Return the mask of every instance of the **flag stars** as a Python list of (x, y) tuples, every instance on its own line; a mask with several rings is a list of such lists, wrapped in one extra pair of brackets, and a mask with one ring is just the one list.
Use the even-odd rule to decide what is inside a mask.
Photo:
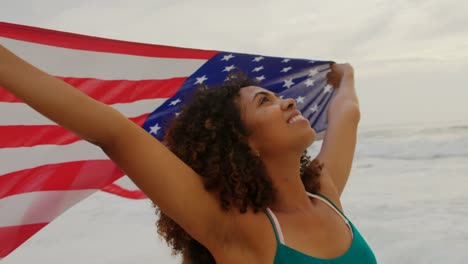
[(288, 79), (284, 80), (283, 88), (284, 87), (290, 88), (293, 84), (294, 86), (294, 82), (292, 80), (294, 79), (290, 78), (292, 79)]
[(284, 68), (280, 71), (283, 72), (285, 72), (286, 73), (292, 69), (292, 68), (293, 67), (289, 66)]
[(235, 67), (236, 69), (235, 65), (232, 65), (225, 67), (223, 71), (223, 72), (226, 71), (228, 72), (234, 69)]
[(263, 81), (265, 78), (265, 76), (263, 75), (261, 76), (256, 77), (256, 80), (259, 81)]
[(259, 62), (265, 58), (263, 56), (259, 56), (257, 57), (256, 57), (251, 61), (255, 62)]
[(316, 104), (314, 104), (313, 107), (309, 108), (313, 113), (318, 111), (318, 105)]
[(222, 60), (221, 58), (221, 61), (229, 61), (230, 59), (236, 57), (234, 55), (230, 54), (228, 55), (224, 55)]
[(306, 87), (313, 86), (315, 82), (315, 80), (311, 79), (307, 79), (305, 82)]
[(314, 76), (319, 73), (318, 72), (318, 71), (315, 67), (314, 69), (310, 70), (308, 76)]
[(168, 105), (173, 106), (174, 106), (183, 101), (180, 100), (180, 98), (175, 99), (177, 100), (171, 101), (172, 102)]
[(152, 134), (156, 135), (161, 128), (157, 122), (154, 126), (150, 127), (150, 134)]
[(286, 63), (290, 61), (291, 60), (286, 58), (284, 59), (283, 59), (281, 63)]
[(327, 84), (324, 88), (324, 93), (327, 93), (331, 91), (332, 87), (331, 85)]
[(304, 101), (305, 97), (300, 96), (296, 98), (296, 102), (299, 103), (304, 103)]
[(258, 72), (263, 69), (265, 68), (262, 66), (260, 66), (255, 68), (251, 71), (254, 72)]
[(202, 83), (208, 79), (206, 76), (206, 75), (201, 76), (203, 77), (199, 77), (195, 78), (198, 80), (194, 83), (197, 84), (204, 84)]

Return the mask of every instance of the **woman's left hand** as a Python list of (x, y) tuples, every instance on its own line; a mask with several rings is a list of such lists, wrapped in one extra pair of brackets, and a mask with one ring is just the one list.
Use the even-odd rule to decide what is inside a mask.
[(354, 70), (350, 63), (336, 64), (335, 62), (331, 67), (332, 70), (327, 74), (327, 83), (331, 85), (335, 88), (338, 88), (340, 84), (343, 77), (347, 75), (349, 76), (353, 76), (354, 74)]

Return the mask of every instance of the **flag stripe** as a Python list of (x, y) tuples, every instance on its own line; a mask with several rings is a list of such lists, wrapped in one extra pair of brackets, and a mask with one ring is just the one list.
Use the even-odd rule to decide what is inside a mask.
[[(10, 196), (0, 199), (0, 212), (17, 212), (14, 214), (2, 214), (0, 221), (0, 227), (13, 226), (20, 224), (34, 224), (50, 222), (56, 217), (79, 201), (98, 190), (92, 189), (86, 190), (76, 190), (54, 191), (47, 191), (33, 192)], [(50, 206), (51, 203), (56, 205), (53, 207)], [(61, 201), (58, 204), (57, 201)]]
[(135, 184), (128, 176), (125, 176), (120, 178), (112, 184), (109, 185), (101, 189), (103, 191), (118, 195), (126, 198), (135, 199), (142, 199), (147, 198), (146, 196)]
[(125, 176), (126, 177), (123, 177), (114, 182), (114, 184), (116, 184), (128, 190), (139, 190), (139, 189), (135, 184), (129, 177)]
[(61, 146), (62, 145), (43, 145), (31, 147), (17, 148), (8, 148), (0, 149), (0, 160), (2, 161), (2, 165), (0, 168), (0, 178), (5, 174), (20, 170), (29, 169), (48, 164), (56, 164), (66, 162), (80, 161), (107, 160), (109, 159), (101, 149), (86, 141), (82, 140), (74, 143)]
[[(30, 147), (40, 145), (49, 145), (53, 144), (58, 145), (66, 145), (83, 139), (62, 127), (57, 125), (17, 125), (13, 126), (0, 126), (0, 148)], [(146, 114), (129, 119), (140, 126), (142, 126), (149, 114)]]
[(25, 60), (44, 71), (55, 76), (62, 76), (86, 78), (108, 79), (125, 79), (130, 80), (153, 79), (167, 79), (169, 78), (189, 76), (207, 61), (203, 59), (184, 59), (162, 58), (144, 57), (121, 54), (105, 53), (98, 52), (73, 50), (48, 46), (2, 38), (0, 36), (0, 43)]
[(32, 236), (48, 224), (49, 223), (37, 223), (39, 224), (21, 225), (4, 227), (0, 227), (0, 262), (2, 257), (6, 257), (9, 253), (22, 244)]
[[(160, 80), (140, 80), (136, 81), (124, 80), (102, 80), (90, 78), (58, 77), (56, 77), (63, 80), (89, 96), (106, 104), (127, 103), (145, 99), (164, 98), (169, 98), (173, 96), (186, 79), (186, 77), (182, 77)], [(8, 102), (12, 103), (23, 102), (6, 90), (0, 87), (0, 102)]]
[(121, 196), (126, 198), (133, 199), (145, 199), (148, 197), (140, 190), (129, 190), (122, 187), (116, 184), (110, 184), (101, 189), (103, 191)]
[(96, 189), (96, 186), (104, 186), (108, 183), (116, 180), (124, 174), (111, 160), (95, 160), (93, 161), (82, 161), (68, 162), (60, 164), (51, 164), (40, 166), (35, 168), (18, 171), (7, 174), (0, 177), (0, 184), (3, 188), (0, 191), (0, 199), (6, 197), (30, 192), (45, 191), (72, 190)]
[[(0, 115), (0, 126), (25, 125), (23, 124), (34, 125), (56, 125), (56, 123), (43, 116), (27, 105), (20, 103), (0, 103), (0, 113), (10, 113), (7, 115)], [(125, 116), (129, 118), (141, 116), (143, 114), (151, 113), (153, 111), (167, 100), (166, 98), (158, 98), (156, 99), (152, 99), (142, 100), (131, 103), (118, 104), (110, 105), (113, 107)]]
[(8, 38), (59, 47), (71, 49), (92, 51), (114, 53), (134, 55), (150, 57), (173, 58), (208, 59), (217, 54), (217, 51), (196, 49), (183, 48), (160, 45), (147, 44), (141, 43), (117, 40), (103, 38), (59, 31), (34, 27), (0, 22), (0, 36)]

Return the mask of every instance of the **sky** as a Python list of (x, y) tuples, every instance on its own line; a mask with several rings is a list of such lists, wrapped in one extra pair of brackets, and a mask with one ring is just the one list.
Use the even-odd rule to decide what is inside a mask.
[(331, 60), (351, 63), (355, 71), (355, 80), (361, 108), (361, 127), (371, 127), (389, 124), (459, 122), (468, 121), (468, 84), (468, 1), (444, 0), (411, 1), (395, 0), (331, 1), (297, 0), (293, 4), (280, 0), (244, 0), (230, 1), (208, 0), (189, 1), (177, 0), (98, 1), (40, 0), (16, 1), (2, 1), (0, 20), (9, 22), (122, 40), (204, 49), (209, 49), (276, 56)]
[[(113, 0), (73, 0), (2, 0), (0, 11), (0, 21), (27, 25), (122, 40), (194, 48), (250, 53), (272, 56), (306, 58), (351, 63), (355, 70), (356, 87), (361, 108), (361, 128), (385, 125), (444, 123), (468, 123), (468, 0), (462, 0), (377, 0), (335, 1), (297, 0), (293, 1), (275, 0), (239, 0), (233, 1), (211, 0), (135, 0), (131, 1)], [(35, 244), (30, 258), (63, 250), (61, 254), (74, 256), (75, 263), (102, 263), (100, 245), (110, 241), (90, 241), (86, 233), (97, 233), (96, 238), (112, 235), (113, 245), (120, 249), (130, 247), (135, 242), (122, 239), (131, 237), (145, 241), (153, 241), (155, 227), (147, 225), (154, 217), (149, 205), (100, 194), (93, 202), (86, 200), (73, 208), (75, 215), (64, 215), (43, 231), (59, 237), (66, 228), (72, 246), (65, 248), (60, 245), (60, 241), (38, 235), (31, 239)], [(145, 263), (152, 263), (160, 252), (166, 252), (161, 258), (168, 258), (167, 251), (153, 251), (154, 243), (136, 242), (138, 249), (131, 254), (141, 254)], [(133, 258), (124, 252), (117, 252), (122, 263), (131, 263)], [(113, 209), (116, 214), (112, 219), (98, 217)], [(89, 244), (95, 245), (96, 250), (89, 249), (81, 255), (78, 251)], [(77, 225), (86, 225), (87, 229), (69, 228), (71, 221)], [(109, 231), (112, 226), (118, 227), (127, 226), (129, 230)], [(127, 225), (129, 211), (134, 225)], [(24, 250), (17, 255), (28, 254)], [(13, 263), (25, 263), (11, 259)], [(121, 213), (120, 208), (127, 208)], [(89, 216), (90, 209), (94, 214)]]

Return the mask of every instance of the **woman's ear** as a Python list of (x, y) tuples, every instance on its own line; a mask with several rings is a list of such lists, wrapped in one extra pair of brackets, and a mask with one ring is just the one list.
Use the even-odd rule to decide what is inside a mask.
[(255, 156), (260, 157), (260, 152), (257, 150), (253, 150), (253, 152)]
[(259, 149), (257, 145), (252, 141), (254, 140), (249, 139), (249, 146), (251, 150), (251, 152), (254, 156), (259, 157), (260, 157), (260, 151), (257, 149)]

